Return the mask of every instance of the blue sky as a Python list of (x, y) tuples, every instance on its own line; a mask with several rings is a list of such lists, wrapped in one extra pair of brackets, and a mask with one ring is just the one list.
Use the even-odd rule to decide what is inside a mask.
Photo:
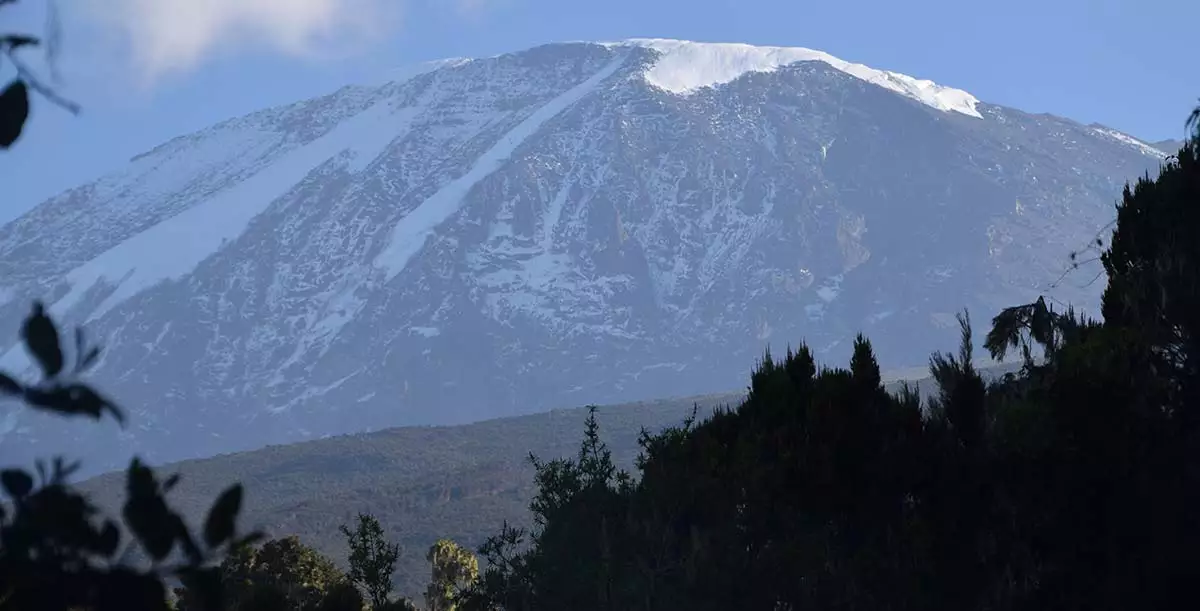
[[(206, 0), (59, 0), (64, 42), (61, 53), (62, 90), (85, 107), (78, 117), (38, 102), (25, 136), (14, 150), (0, 154), (0, 222), (8, 220), (51, 195), (119, 167), (131, 157), (170, 138), (257, 109), (325, 93), (350, 82), (379, 81), (391, 70), (435, 58), (492, 55), (554, 41), (656, 37), (816, 48), (842, 58), (966, 89), (981, 100), (1108, 125), (1147, 140), (1182, 137), (1184, 119), (1200, 93), (1191, 41), (1200, 18), (1200, 3), (1193, 0), (1009, 0), (1005, 2), (969, 3), (944, 0), (842, 0), (838, 2), (747, 0), (558, 0)], [(25, 6), (4, 16), (0, 30), (10, 29), (9, 22), (35, 32), (41, 29), (40, 0), (22, 0)], [(330, 7), (353, 19), (321, 33), (323, 45), (307, 45), (305, 35), (331, 22)], [(131, 43), (128, 32), (156, 32), (149, 42)], [(240, 20), (217, 13), (240, 10)], [(195, 6), (217, 7), (198, 14)]]

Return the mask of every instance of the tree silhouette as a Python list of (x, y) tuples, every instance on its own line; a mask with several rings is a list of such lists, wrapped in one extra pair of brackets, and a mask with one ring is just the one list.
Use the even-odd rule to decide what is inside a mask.
[(400, 553), (400, 546), (387, 541), (384, 531), (376, 518), (370, 514), (358, 513), (356, 526), (352, 532), (346, 525), (340, 526), (340, 531), (346, 538), (349, 549), (350, 579), (364, 588), (368, 594), (373, 608), (380, 609), (388, 602), (392, 589), (392, 576), (395, 570), (395, 565)]
[(1200, 105), (1197, 105), (1190, 114), (1186, 123), (1187, 127), (1191, 130), (1190, 138), (1193, 144), (1200, 144)]

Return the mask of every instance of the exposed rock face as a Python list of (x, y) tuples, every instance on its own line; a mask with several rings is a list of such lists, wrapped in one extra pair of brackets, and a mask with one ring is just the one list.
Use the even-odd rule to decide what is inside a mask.
[[(13, 338), (31, 299), (42, 298), (70, 324), (82, 323), (107, 348), (95, 378), (133, 412), (122, 452), (94, 426), (64, 426), (24, 412), (7, 414), (4, 454), (20, 460), (63, 448), (105, 467), (135, 449), (158, 462), (396, 425), (452, 423), (559, 407), (738, 389), (763, 349), (806, 341), (827, 362), (842, 362), (855, 332), (870, 335), (885, 366), (921, 365), (931, 350), (956, 346), (955, 312), (967, 306), (981, 324), (999, 309), (1046, 293), (1087, 307), (1095, 303), (1103, 282), (1086, 285), (1097, 269), (1081, 270), (1051, 291), (1077, 250), (1107, 223), (1124, 182), (1158, 166), (1164, 153), (1113, 130), (979, 102), (965, 92), (844, 62), (814, 51), (655, 41), (556, 44), (488, 59), (444, 63), (404, 81), (377, 87), (350, 87), (320, 98), (255, 113), (167, 143), (131, 161), (126, 171), (60, 194), (0, 230), (3, 337)], [(3, 357), (9, 370), (29, 365), (19, 347)]]

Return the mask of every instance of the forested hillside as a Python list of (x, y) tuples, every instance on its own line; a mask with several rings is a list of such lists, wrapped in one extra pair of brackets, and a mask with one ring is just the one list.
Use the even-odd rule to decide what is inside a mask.
[[(190, 522), (200, 523), (211, 499), (231, 481), (241, 481), (247, 488), (245, 521), (273, 535), (295, 535), (342, 566), (346, 566), (348, 548), (336, 526), (350, 521), (357, 512), (368, 512), (379, 520), (388, 537), (401, 545), (395, 578), (396, 591), (416, 597), (425, 586), (428, 547), (444, 536), (475, 549), (503, 522), (525, 527), (533, 525), (528, 503), (536, 491), (530, 453), (549, 459), (575, 456), (588, 413), (586, 407), (450, 427), (409, 427), (280, 446), (164, 466), (163, 470), (183, 476), (171, 497)], [(718, 408), (736, 406), (746, 398), (744, 392), (599, 407), (596, 414), (616, 466), (632, 470), (640, 449), (638, 441), (642, 429), (654, 433), (679, 424), (694, 412), (704, 418)], [(122, 473), (111, 473), (80, 484), (100, 506), (117, 510), (123, 500)], [(937, 386), (930, 377), (906, 382), (931, 397)], [(994, 378), (1015, 369), (1011, 366), (987, 368), (984, 374)], [(884, 388), (897, 391), (904, 382), (891, 381)]]

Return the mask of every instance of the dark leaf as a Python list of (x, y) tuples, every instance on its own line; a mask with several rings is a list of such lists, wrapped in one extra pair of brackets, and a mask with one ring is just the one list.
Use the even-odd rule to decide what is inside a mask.
[(164, 491), (170, 491), (177, 485), (180, 480), (181, 476), (179, 473), (174, 473), (166, 478), (163, 483), (162, 487)]
[(105, 411), (110, 412), (120, 425), (125, 423), (124, 415), (116, 405), (87, 385), (77, 383), (48, 390), (33, 388), (26, 389), (25, 398), (31, 406), (57, 412), (68, 416), (85, 415), (97, 419), (101, 418)]
[(241, 484), (235, 484), (223, 492), (214, 503), (207, 517), (204, 528), (205, 542), (211, 547), (215, 547), (228, 540), (234, 535), (237, 515), (240, 510), (243, 496), (243, 489)]
[(98, 580), (95, 611), (127, 611), (131, 609), (146, 611), (165, 611), (169, 609), (165, 587), (160, 579), (153, 573), (140, 573), (127, 567), (117, 567)]
[(0, 37), (0, 45), (11, 49), (15, 49), (26, 46), (37, 46), (40, 42), (37, 38), (26, 35), (6, 35)]
[(120, 541), (120, 532), (116, 524), (110, 521), (106, 521), (101, 531), (98, 543), (98, 551), (105, 556), (111, 556), (116, 552)]
[(122, 426), (125, 422), (124, 415), (115, 404), (100, 394), (94, 389), (85, 385), (77, 384), (68, 387), (73, 402), (90, 414), (94, 414), (97, 419), (105, 411), (112, 413), (113, 418)]
[(34, 482), (32, 476), (22, 470), (16, 469), (7, 469), (0, 472), (0, 481), (8, 494), (15, 499), (20, 499), (25, 497), (32, 491)]
[(172, 521), (174, 526), (175, 536), (189, 561), (193, 565), (200, 565), (204, 560), (204, 556), (187, 527), (182, 518), (177, 514), (172, 513)]
[(52, 479), (53, 483), (63, 483), (72, 475), (80, 469), (82, 465), (81, 461), (77, 460), (68, 463), (64, 461), (63, 457), (59, 456), (54, 458), (54, 469)]
[(174, 545), (176, 533), (174, 516), (166, 505), (152, 470), (135, 458), (127, 471), (127, 498), (123, 510), (123, 516), (131, 531), (145, 549), (155, 561), (161, 560), (169, 554)]
[(35, 356), (45, 375), (49, 378), (57, 376), (62, 370), (64, 361), (57, 328), (55, 324), (47, 314), (41, 302), (34, 302), (32, 311), (22, 326), (21, 335), (31, 353)]
[[(46, 470), (45, 462), (40, 459), (36, 461), (36, 469), (39, 476), (39, 480), (45, 485), (49, 481), (49, 477)], [(61, 459), (61, 457), (56, 457), (56, 461)]]
[(222, 607), (222, 588), (220, 566), (216, 567), (196, 568), (189, 567), (179, 571), (177, 575), (190, 596), (194, 595), (200, 611), (219, 611)]
[(7, 149), (19, 138), (29, 114), (29, 108), (28, 89), (24, 82), (18, 79), (10, 83), (0, 94), (0, 149)]
[(82, 371), (94, 365), (99, 356), (101, 351), (98, 346), (93, 346), (82, 357), (78, 365), (79, 370)]
[(77, 358), (81, 358), (84, 352), (85, 346), (86, 344), (84, 330), (80, 327), (76, 327), (74, 334), (75, 340), (75, 349)]
[(24, 391), (23, 386), (7, 374), (0, 372), (0, 392), (13, 395), (21, 395)]
[(88, 348), (84, 332), (82, 328), (77, 327), (75, 331), (75, 346), (76, 362), (75, 369), (76, 373), (81, 373), (92, 366), (98, 358), (100, 353), (100, 348), (96, 346)]

